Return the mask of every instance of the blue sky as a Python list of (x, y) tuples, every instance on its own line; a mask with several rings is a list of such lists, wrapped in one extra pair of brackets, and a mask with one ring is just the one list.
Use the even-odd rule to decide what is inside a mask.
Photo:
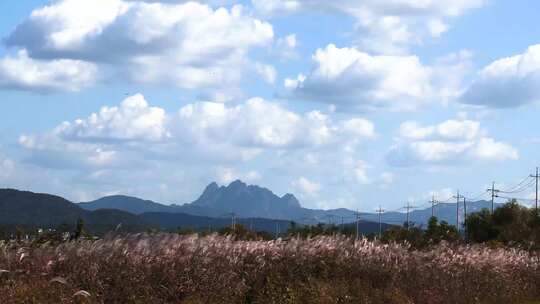
[[(185, 203), (194, 200), (211, 180), (224, 185), (236, 179), (267, 187), (279, 194), (294, 193), (305, 206), (315, 208), (343, 207), (371, 211), (380, 205), (396, 210), (408, 200), (423, 206), (434, 192), (442, 201), (459, 189), (471, 198), (482, 192), (493, 180), (502, 188), (516, 184), (539, 164), (540, 135), (535, 127), (539, 113), (540, 57), (540, 31), (537, 22), (540, 5), (535, 2), (483, 0), (459, 1), (374, 0), (329, 2), (320, 0), (176, 1), (77, 0), (49, 1), (1, 1), (0, 37), (0, 186), (54, 193), (78, 202), (119, 193), (170, 203)], [(533, 189), (529, 189), (518, 196), (531, 198)]]

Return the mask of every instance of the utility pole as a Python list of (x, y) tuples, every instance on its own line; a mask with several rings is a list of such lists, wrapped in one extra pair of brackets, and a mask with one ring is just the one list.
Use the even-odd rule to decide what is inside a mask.
[(279, 224), (280, 223), (276, 222), (276, 226), (275, 239), (277, 240), (279, 236), (279, 231), (280, 233), (279, 228)]
[(408, 231), (409, 229), (410, 224), (409, 219), (409, 215), (410, 209), (416, 208), (413, 205), (412, 207), (408, 201), (407, 204), (404, 208), (406, 208), (406, 227)]
[(382, 222), (381, 218), (382, 214), (384, 211), (381, 207), (380, 205), (379, 208), (376, 212), (378, 213), (379, 227), (379, 239), (381, 238), (382, 234)]
[(360, 214), (357, 208), (356, 217), (356, 239), (359, 239), (359, 228)]
[(535, 195), (535, 210), (537, 214), (538, 212), (538, 182), (540, 177), (539, 174), (539, 169), (540, 168), (536, 167), (536, 174), (534, 175), (530, 175), (530, 177), (534, 177), (535, 179), (536, 188)]
[(491, 189), (487, 189), (488, 192), (491, 192), (491, 212), (493, 215), (494, 211), (494, 200), (500, 190), (495, 189), (495, 182), (492, 183), (492, 187)]
[(467, 198), (463, 197), (464, 211), (464, 225), (465, 235), (465, 239), (467, 239), (467, 231), (468, 233), (467, 226), (467, 210), (466, 199)]
[(456, 197), (455, 195), (454, 198), (456, 198), (456, 228), (459, 233), (460, 228), (459, 227), (459, 203), (461, 198), (464, 198), (460, 194), (458, 189)]
[(432, 206), (431, 209), (431, 217), (432, 217), (436, 216), (434, 214), (434, 208), (436, 204), (437, 206), (438, 202), (435, 198), (435, 196), (433, 193), (432, 200), (428, 202), (430, 202)]
[(230, 216), (231, 214), (231, 227), (232, 231), (235, 231), (236, 221), (235, 217), (235, 213), (231, 213)]

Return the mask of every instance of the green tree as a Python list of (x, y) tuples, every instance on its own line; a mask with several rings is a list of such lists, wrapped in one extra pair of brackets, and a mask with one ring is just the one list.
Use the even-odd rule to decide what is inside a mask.
[(436, 244), (444, 240), (444, 241), (453, 242), (459, 240), (459, 235), (456, 228), (454, 226), (450, 225), (445, 221), (438, 222), (438, 219), (435, 217), (431, 217), (428, 222), (428, 225), (425, 234), (426, 242), (433, 244)]
[(497, 239), (499, 235), (499, 232), (494, 225), (493, 221), (493, 217), (491, 213), (488, 209), (484, 209), (480, 211), (470, 214), (467, 218), (467, 236), (470, 241), (477, 242), (485, 242)]
[(494, 241), (501, 242), (508, 245), (522, 245), (530, 247), (533, 246), (538, 247), (540, 239), (540, 220), (537, 215), (536, 211), (525, 207), (518, 204), (516, 200), (511, 200), (491, 213), (487, 210), (470, 214), (467, 218), (468, 224), (468, 236), (470, 240), (477, 242), (487, 242)]

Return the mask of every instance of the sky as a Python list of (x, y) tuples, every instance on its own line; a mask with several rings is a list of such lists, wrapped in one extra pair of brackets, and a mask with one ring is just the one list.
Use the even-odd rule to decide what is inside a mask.
[[(539, 163), (540, 134), (536, 129), (540, 97), (540, 32), (537, 22), (540, 3), (522, 0), (355, 0), (330, 1), (324, 0), (202, 0), (193, 2), (178, 0), (58, 0), (0, 1), (0, 170), (0, 186), (57, 194), (79, 203), (114, 194), (131, 195), (168, 204), (183, 204), (195, 200), (209, 182), (225, 185), (237, 179), (266, 187), (278, 194), (293, 193), (306, 208), (345, 208), (372, 211), (381, 206), (389, 210), (401, 208), (407, 201), (421, 207), (434, 195), (439, 200), (447, 200), (458, 190), (469, 198), (486, 197), (485, 190), (494, 180), (501, 189), (510, 189), (529, 175)], [(517, 196), (533, 198), (533, 189), (528, 188)]]

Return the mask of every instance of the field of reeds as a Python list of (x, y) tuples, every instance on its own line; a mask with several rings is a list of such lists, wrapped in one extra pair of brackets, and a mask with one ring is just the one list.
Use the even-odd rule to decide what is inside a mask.
[(451, 246), (444, 243), (430, 249), (419, 251), (396, 244), (382, 244), (366, 240), (356, 241), (342, 237), (329, 237), (268, 241), (239, 241), (215, 235), (203, 237), (169, 234), (110, 237), (102, 240), (70, 242), (58, 245), (42, 245), (6, 244), (0, 245), (0, 303), (528, 303), (540, 297), (540, 260), (537, 254), (516, 249), (490, 248), (483, 246)]

